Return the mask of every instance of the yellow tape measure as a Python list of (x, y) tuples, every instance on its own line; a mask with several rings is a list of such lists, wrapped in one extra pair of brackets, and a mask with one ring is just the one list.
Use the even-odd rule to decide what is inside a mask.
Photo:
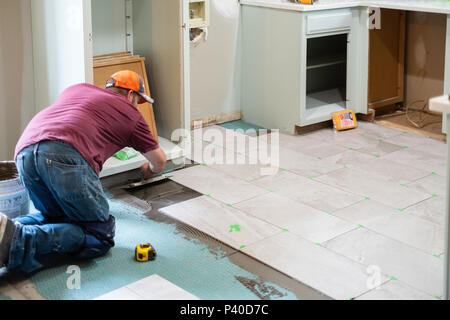
[(146, 244), (141, 244), (136, 247), (135, 252), (135, 259), (139, 262), (145, 262), (150, 261), (155, 259), (157, 255), (156, 251), (152, 245), (148, 243)]

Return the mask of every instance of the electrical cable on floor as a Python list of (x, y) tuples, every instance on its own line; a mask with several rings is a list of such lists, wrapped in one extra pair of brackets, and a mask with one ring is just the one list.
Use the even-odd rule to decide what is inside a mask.
[[(423, 128), (428, 125), (436, 123), (440, 123), (442, 121), (436, 121), (428, 123), (425, 123), (426, 115), (437, 115), (434, 113), (429, 111), (428, 104), (428, 102), (424, 100), (417, 100), (410, 103), (406, 103), (406, 113), (405, 111), (406, 118), (411, 124), (418, 128)], [(418, 115), (419, 119), (415, 122), (411, 117), (411, 112), (416, 112), (420, 115)], [(422, 108), (411, 108), (416, 104), (420, 104), (418, 103), (423, 103), (423, 104)]]

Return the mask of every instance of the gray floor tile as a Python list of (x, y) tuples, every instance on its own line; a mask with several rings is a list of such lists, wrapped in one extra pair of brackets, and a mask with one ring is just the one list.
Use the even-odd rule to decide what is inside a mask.
[(249, 214), (279, 227), (287, 230), (315, 243), (321, 243), (326, 241), (351, 230), (357, 228), (357, 225), (349, 223), (320, 211), (273, 193), (270, 194), (264, 195), (239, 203), (235, 207)]
[(439, 197), (434, 197), (407, 208), (404, 212), (418, 217), (439, 225), (444, 226), (446, 210), (445, 205), (445, 196), (437, 196)]
[(379, 267), (382, 273), (391, 276), (433, 296), (442, 296), (443, 290), (443, 259), (423, 252), (398, 241), (390, 239), (367, 229), (358, 229), (335, 238), (324, 244), (325, 247), (349, 258), (369, 266), (374, 265)]
[(358, 167), (360, 164), (373, 160), (375, 157), (371, 155), (359, 152), (355, 150), (347, 150), (344, 152), (340, 153), (327, 157), (326, 160), (331, 162), (333, 163), (337, 166), (341, 168), (346, 167)]
[(364, 134), (369, 135), (375, 137), (379, 139), (385, 139), (397, 136), (402, 134), (404, 132), (403, 131), (396, 129), (383, 126), (372, 123), (371, 122), (359, 121), (358, 124), (358, 128), (362, 130)]
[(368, 201), (363, 201), (345, 208), (337, 211), (334, 215), (353, 223), (359, 225), (391, 238), (432, 254), (439, 254), (443, 251), (444, 245), (444, 231), (442, 227), (436, 224), (409, 214), (393, 209), (373, 200)]
[(204, 166), (200, 165), (172, 173), (172, 180), (176, 182), (206, 195), (209, 195), (227, 204), (234, 204), (254, 197), (268, 192), (265, 190), (242, 180), (230, 176), (220, 171)]
[(383, 285), (364, 294), (355, 300), (434, 300), (437, 299), (430, 295), (411, 287), (404, 283), (400, 281), (396, 280), (391, 280)]
[(283, 169), (287, 169), (305, 177), (309, 177), (322, 175), (333, 171), (342, 168), (341, 166), (327, 159), (323, 159), (321, 160), (316, 157), (309, 156), (302, 153), (281, 147), (279, 151), (279, 167)]
[(446, 192), (446, 180), (444, 176), (430, 174), (430, 175), (407, 184), (407, 187), (414, 190), (432, 195), (434, 194), (438, 195), (445, 196)]
[(364, 199), (363, 196), (343, 191), (337, 188), (329, 186), (314, 180), (315, 179), (309, 179), (287, 171), (281, 171), (276, 175), (267, 177), (254, 181), (253, 184), (300, 202), (327, 213), (340, 209)]
[(418, 179), (425, 177), (430, 174), (428, 171), (411, 167), (406, 164), (402, 164), (380, 157), (382, 158), (374, 158), (370, 160), (366, 161), (361, 161), (354, 166), (365, 171), (373, 173), (390, 178), (400, 184), (404, 184), (409, 183)]
[[(246, 247), (243, 251), (247, 254), (261, 261), (270, 265), (276, 269), (335, 299), (347, 300), (353, 298), (362, 294), (370, 289), (367, 284), (369, 276), (366, 266), (353, 261), (315, 244), (289, 232), (286, 232), (257, 243), (251, 246)], [(381, 284), (387, 279), (383, 277)]]
[(387, 142), (402, 146), (402, 147), (406, 147), (410, 148), (426, 144), (432, 142), (436, 141), (435, 140), (414, 134), (408, 133), (403, 133), (400, 135), (398, 135), (385, 140)]
[(204, 196), (161, 209), (160, 211), (165, 214), (197, 229), (215, 238), (236, 249), (240, 249), (242, 246), (246, 246), (276, 234), (282, 232), (282, 229), (247, 214), (233, 207), (230, 207), (216, 200)]
[(425, 170), (431, 173), (433, 172), (445, 177), (446, 167), (446, 163), (444, 158), (437, 156), (433, 154), (418, 150), (414, 150), (409, 148), (403, 150), (391, 153), (383, 157), (384, 159), (388, 159), (401, 164), (406, 164), (417, 169)]
[(327, 184), (333, 186), (358, 194), (368, 197), (395, 208), (399, 209), (403, 209), (431, 197), (431, 195), (420, 193), (402, 186), (398, 181), (370, 172), (354, 168), (348, 168), (335, 171), (330, 174), (318, 177), (317, 180)]
[(379, 142), (377, 137), (372, 135), (366, 135), (363, 129), (358, 128), (353, 130), (345, 131), (338, 132), (333, 129), (324, 129), (316, 131), (307, 136), (319, 140), (323, 142), (336, 144), (346, 148), (359, 149), (375, 145)]
[(198, 298), (182, 289), (165, 279), (157, 275), (153, 275), (111, 292), (95, 299), (96, 300), (199, 300)]
[(404, 149), (402, 148), (404, 147), (394, 144), (382, 140), (375, 142), (375, 143), (365, 147), (358, 149), (358, 151), (364, 153), (369, 154), (373, 156), (378, 157), (397, 151)]

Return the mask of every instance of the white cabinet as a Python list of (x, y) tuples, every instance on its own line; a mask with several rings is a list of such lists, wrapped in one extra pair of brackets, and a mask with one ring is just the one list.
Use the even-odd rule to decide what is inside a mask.
[(350, 10), (335, 11), (317, 14), (313, 14), (307, 15), (307, 34), (309, 35), (317, 33), (332, 32), (340, 31), (345, 30), (350, 30), (352, 23), (352, 15)]
[(268, 128), (278, 128), (283, 131), (294, 132), (297, 125), (301, 127), (329, 120), (334, 112), (351, 109), (358, 113), (367, 113), (367, 73), (361, 70), (367, 70), (368, 32), (366, 25), (367, 11), (362, 8), (301, 12), (249, 6), (244, 5), (242, 11), (243, 75), (243, 87), (242, 100), (244, 120)]

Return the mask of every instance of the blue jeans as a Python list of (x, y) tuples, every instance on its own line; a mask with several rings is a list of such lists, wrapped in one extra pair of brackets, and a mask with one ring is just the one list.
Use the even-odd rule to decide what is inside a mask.
[(110, 248), (114, 246), (115, 224), (114, 218), (109, 215), (109, 205), (104, 193), (98, 176), (81, 155), (74, 148), (62, 141), (43, 141), (26, 148), (19, 153), (16, 159), (16, 163), (21, 181), (28, 191), (31, 200), (39, 213), (24, 216), (14, 219), (16, 226), (16, 231), (13, 237), (7, 268), (11, 270), (19, 270), (29, 274), (51, 264), (55, 259), (63, 255), (78, 259), (90, 259), (104, 255)]

